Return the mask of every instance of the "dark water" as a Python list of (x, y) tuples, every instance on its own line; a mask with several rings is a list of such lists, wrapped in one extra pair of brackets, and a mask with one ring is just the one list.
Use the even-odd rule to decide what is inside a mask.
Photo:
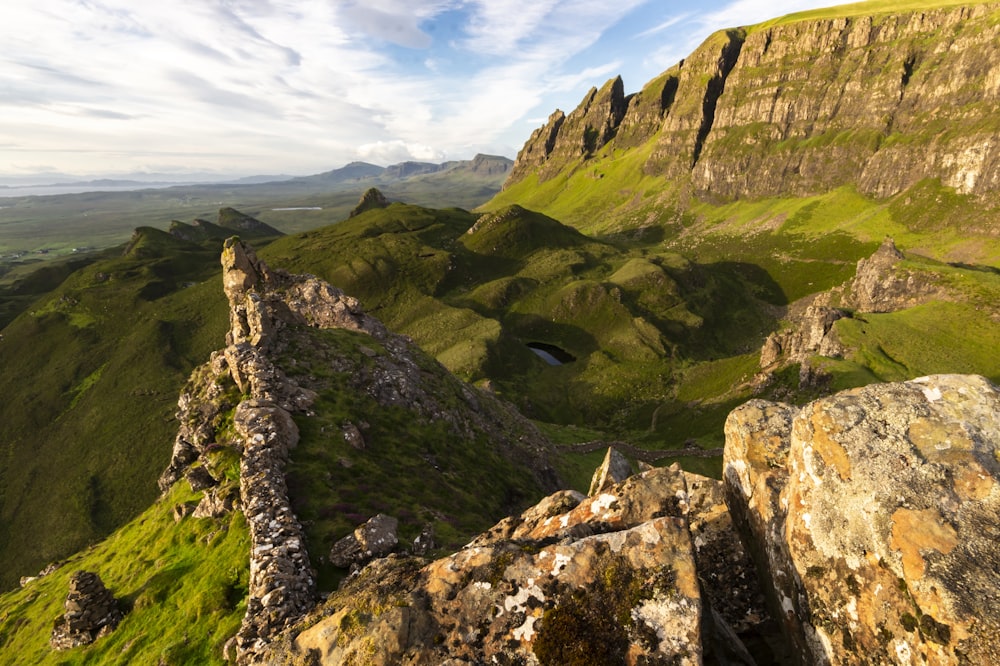
[(545, 343), (535, 342), (527, 343), (528, 348), (550, 365), (556, 366), (561, 365), (575, 361), (576, 359), (573, 355), (556, 346)]

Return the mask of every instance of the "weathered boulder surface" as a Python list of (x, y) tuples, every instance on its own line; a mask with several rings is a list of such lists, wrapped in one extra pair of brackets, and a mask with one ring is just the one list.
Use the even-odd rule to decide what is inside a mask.
[(373, 559), (383, 557), (392, 552), (398, 544), (398, 538), (397, 534), (398, 522), (395, 518), (382, 514), (378, 514), (360, 526), (352, 533), (337, 541), (332, 548), (328, 559), (333, 565), (344, 568), (358, 566), (362, 566)]
[[(346, 583), (303, 622), (306, 629), (273, 646), (274, 659), (284, 663), (341, 664), (363, 659), (370, 664), (658, 664), (697, 664), (718, 659), (718, 663), (749, 664), (754, 662), (730, 627), (732, 618), (753, 622), (763, 606), (715, 611), (707, 604), (698, 570), (700, 550), (715, 542), (721, 555), (720, 576), (733, 575), (736, 569), (753, 584), (752, 568), (731, 528), (729, 546), (721, 546), (710, 525), (726, 530), (721, 482), (686, 474), (676, 466), (649, 470), (608, 486), (590, 498), (572, 490), (555, 493), (520, 515), (506, 519), (457, 553), (433, 562), (394, 554), (372, 562)], [(698, 486), (698, 546), (693, 542), (689, 519), (689, 481)], [(717, 594), (736, 596), (727, 588)]]
[(65, 650), (89, 644), (113, 631), (123, 619), (123, 613), (112, 593), (105, 586), (98, 574), (82, 570), (73, 573), (69, 580), (70, 589), (64, 604), (65, 612), (53, 629), (50, 639), (50, 646), (56, 650)]
[(727, 421), (724, 469), (727, 497), (734, 519), (746, 532), (778, 614), (802, 664), (977, 664), (1000, 662), (1000, 390), (979, 376), (939, 375), (901, 383), (874, 385), (843, 392), (799, 408), (756, 400), (734, 410)]

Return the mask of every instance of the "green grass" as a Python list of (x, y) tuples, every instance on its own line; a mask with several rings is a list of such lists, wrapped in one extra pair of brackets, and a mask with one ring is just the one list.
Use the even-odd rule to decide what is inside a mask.
[(950, 7), (986, 4), (990, 0), (867, 0), (867, 1), (793, 13), (749, 27), (751, 32), (782, 25), (804, 21), (834, 18), (846, 18), (925, 11)]
[(167, 463), (177, 426), (173, 418), (178, 395), (191, 369), (222, 343), (227, 324), (225, 301), (218, 283), (217, 250), (174, 241), (161, 232), (138, 235), (129, 255), (110, 254), (70, 274), (54, 291), (38, 300), (3, 330), (0, 342), (0, 385), (8, 403), (0, 424), (0, 589), (11, 587), (19, 578), (98, 539), (144, 510), (157, 494), (155, 480)]
[[(282, 361), (288, 375), (319, 393), (308, 415), (295, 416), (302, 436), (287, 467), (289, 490), (295, 511), (305, 525), (310, 555), (321, 575), (320, 582), (330, 590), (341, 573), (323, 562), (332, 544), (379, 511), (400, 519), (400, 541), (412, 541), (427, 522), (434, 525), (438, 545), (453, 551), (504, 516), (521, 510), (542, 495), (527, 469), (515, 463), (483, 432), (460, 434), (448, 425), (449, 415), (434, 420), (418, 414), (411, 405), (383, 406), (367, 393), (370, 375), (387, 352), (368, 335), (342, 330), (319, 331), (306, 329), (287, 332), (291, 343)], [(446, 410), (468, 409), (459, 397), (460, 384), (432, 360), (416, 352), (423, 388)], [(354, 449), (343, 437), (343, 428), (348, 422), (360, 428), (366, 443), (363, 450)]]
[(987, 310), (969, 303), (934, 302), (894, 313), (884, 314), (866, 314), (856, 319), (843, 319), (836, 323), (837, 330), (846, 344), (859, 350), (849, 356), (849, 360), (869, 369), (880, 381), (900, 381), (928, 374), (947, 373), (964, 373), (981, 374), (995, 382), (1000, 381), (1000, 359), (995, 352), (1000, 346), (1000, 328)]
[[(223, 644), (236, 632), (244, 613), (249, 572), (249, 540), (245, 520), (240, 512), (219, 520), (186, 518), (176, 525), (172, 517), (173, 505), (197, 499), (184, 482), (176, 485), (170, 494), (100, 543), (69, 558), (55, 573), (29, 583), (26, 587), (0, 595), (0, 649), (4, 663), (30, 665), (59, 664), (222, 664)], [(47, 643), (53, 624), (62, 614), (70, 574), (79, 569), (96, 572), (127, 611), (123, 621), (114, 632), (91, 645), (62, 652), (52, 651)]]

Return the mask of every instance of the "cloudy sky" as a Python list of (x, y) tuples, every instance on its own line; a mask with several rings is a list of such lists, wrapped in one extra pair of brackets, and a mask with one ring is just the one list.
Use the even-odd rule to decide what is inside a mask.
[(829, 0), (2, 0), (0, 7), (0, 182), (28, 174), (70, 174), (92, 177), (133, 173), (302, 174), (322, 172), (357, 159), (384, 165), (405, 160), (468, 159), (478, 152), (514, 156), (527, 137), (555, 108), (574, 109), (588, 89), (620, 73), (630, 93), (686, 55), (712, 31), (837, 2)]

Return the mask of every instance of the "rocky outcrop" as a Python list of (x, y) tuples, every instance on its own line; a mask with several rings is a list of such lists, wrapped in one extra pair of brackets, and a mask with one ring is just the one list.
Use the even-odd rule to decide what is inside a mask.
[(843, 354), (844, 349), (833, 329), (833, 324), (848, 314), (842, 310), (822, 305), (809, 305), (794, 323), (792, 328), (773, 333), (768, 336), (762, 349), (760, 363), (762, 370), (772, 369), (780, 362), (791, 363), (807, 361), (809, 357), (816, 354), (833, 357)]
[(69, 583), (70, 589), (64, 604), (65, 612), (53, 629), (50, 639), (50, 646), (55, 650), (65, 650), (89, 644), (113, 631), (121, 621), (124, 615), (117, 601), (96, 573), (81, 570), (72, 574)]
[(1000, 426), (1000, 390), (979, 376), (939, 375), (897, 384), (873, 385), (824, 398), (800, 408), (754, 400), (733, 412), (727, 421), (724, 466), (726, 490), (733, 517), (745, 531), (772, 596), (772, 603), (802, 664), (996, 663), (1000, 656), (1000, 521)]
[(373, 559), (384, 557), (393, 551), (399, 543), (397, 534), (398, 522), (395, 518), (382, 514), (377, 514), (359, 527), (351, 534), (337, 541), (332, 548), (328, 558), (333, 565), (338, 567), (355, 569), (364, 565)]
[(606, 489), (623, 481), (633, 474), (631, 464), (623, 454), (613, 447), (609, 447), (603, 462), (594, 473), (588, 493), (590, 497), (601, 493)]
[[(892, 238), (886, 237), (878, 249), (869, 257), (858, 261), (855, 278), (831, 290), (806, 299), (789, 309), (787, 327), (768, 336), (761, 350), (760, 363), (761, 371), (754, 379), (754, 385), (759, 388), (767, 385), (777, 370), (790, 364), (800, 364), (800, 388), (806, 388), (823, 379), (825, 373), (811, 364), (812, 356), (839, 357), (849, 352), (838, 336), (834, 324), (840, 319), (858, 314), (895, 312), (935, 300), (953, 297), (941, 278), (926, 266), (909, 268), (901, 264), (906, 259), (896, 246)], [(839, 302), (844, 307), (831, 307), (832, 302)]]
[[(750, 571), (735, 533), (724, 547), (711, 531), (725, 513), (720, 482), (684, 474), (677, 466), (651, 470), (609, 486), (591, 498), (568, 490), (554, 494), (518, 517), (507, 518), (454, 555), (433, 562), (395, 555), (371, 563), (343, 586), (307, 620), (308, 627), (279, 646), (281, 657), (291, 663), (341, 664), (364, 658), (370, 664), (430, 663), (441, 664), (514, 663), (530, 664), (614, 663), (659, 663), (698, 664), (718, 658), (720, 663), (749, 664), (754, 662), (723, 619), (736, 616), (745, 623), (750, 615), (745, 607), (717, 612), (708, 604), (699, 578), (699, 558), (714, 546), (733, 551), (719, 557), (720, 588)], [(691, 512), (688, 480), (697, 484), (698, 509)], [(731, 587), (718, 590), (719, 596), (740, 597)], [(692, 540), (691, 518), (697, 522), (697, 536)]]
[[(653, 146), (645, 165), (646, 174), (689, 183), (703, 196), (718, 199), (806, 196), (849, 185), (872, 197), (889, 197), (931, 177), (961, 194), (990, 195), (1000, 190), (1000, 141), (994, 120), (1000, 93), (1000, 27), (993, 18), (1000, 4), (987, 3), (890, 14), (792, 21), (713, 34), (687, 58), (627, 100), (627, 109), (616, 126), (610, 148), (626, 149), (650, 142)], [(535, 172), (542, 181), (566, 169), (576, 169), (581, 155), (578, 127), (570, 131), (570, 119), (590, 113), (592, 94), (564, 120), (561, 111), (528, 140), (505, 187)]]
[(546, 126), (534, 132), (516, 159), (508, 180), (514, 183), (528, 173), (537, 170), (541, 182), (553, 176), (566, 164), (593, 155), (614, 138), (625, 114), (628, 102), (624, 94), (624, 86), (621, 78), (617, 77), (608, 81), (600, 89), (592, 88), (573, 112), (565, 116), (558, 110), (551, 115)]
[[(179, 401), (180, 426), (171, 463), (159, 482), (164, 491), (182, 477), (204, 494), (193, 510), (189, 504), (175, 508), (175, 520), (216, 518), (238, 507), (246, 515), (251, 543), (247, 612), (233, 645), (238, 663), (259, 663), (273, 640), (295, 626), (316, 601), (316, 575), (307, 551), (305, 533), (292, 508), (284, 468), (301, 435), (292, 415), (309, 416), (324, 383), (310, 372), (297, 372), (293, 381), (281, 366), (313, 365), (324, 373), (350, 378), (348, 390), (366, 394), (382, 409), (406, 409), (413, 421), (432, 423), (469, 443), (489, 441), (489, 455), (509, 456), (522, 469), (531, 469), (540, 488), (552, 488), (557, 477), (547, 462), (548, 444), (535, 427), (507, 405), (460, 382), (419, 352), (408, 339), (391, 333), (352, 298), (327, 283), (309, 275), (299, 276), (272, 269), (241, 241), (230, 238), (222, 249), (223, 288), (230, 305), (230, 328), (226, 336), (227, 346), (194, 372)], [(381, 529), (394, 520), (383, 516), (354, 535), (355, 552), (335, 562), (355, 569), (372, 558), (383, 556), (397, 546), (394, 529)], [(212, 455), (219, 447), (231, 447), (240, 452), (239, 495), (230, 481), (212, 485)], [(354, 356), (327, 345), (312, 329), (340, 329), (367, 336), (371, 348), (353, 337), (348, 344), (358, 347)], [(342, 424), (342, 441), (358, 452), (370, 452), (363, 431), (370, 427), (367, 413)], [(433, 529), (428, 529), (419, 546), (425, 552), (433, 546)], [(315, 357), (292, 356), (290, 348), (314, 350)]]
[(898, 265), (906, 258), (896, 247), (892, 239), (887, 237), (877, 251), (870, 258), (859, 260), (856, 275), (849, 287), (849, 302), (859, 313), (879, 313), (892, 312), (915, 306), (933, 299), (946, 296), (946, 290), (924, 271), (908, 270)]
[(379, 189), (375, 188), (370, 188), (363, 194), (355, 208), (350, 212), (349, 217), (354, 217), (369, 210), (376, 209), (385, 208), (389, 205), (389, 201), (385, 197)]

